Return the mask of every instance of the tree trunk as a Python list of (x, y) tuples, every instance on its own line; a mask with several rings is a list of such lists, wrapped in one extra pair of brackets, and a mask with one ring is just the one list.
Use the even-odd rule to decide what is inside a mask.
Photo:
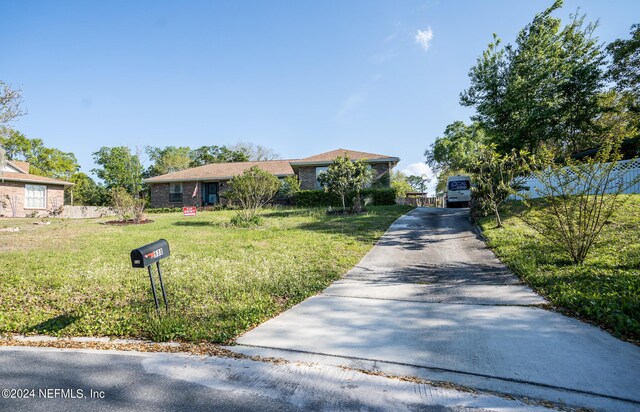
[(497, 207), (494, 207), (494, 211), (496, 220), (497, 227), (499, 228), (503, 227), (502, 224), (500, 215)]

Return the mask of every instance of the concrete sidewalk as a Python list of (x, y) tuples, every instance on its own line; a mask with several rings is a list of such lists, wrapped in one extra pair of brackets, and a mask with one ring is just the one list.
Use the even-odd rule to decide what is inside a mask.
[(546, 303), (509, 272), (475, 234), (466, 210), (424, 209), (415, 210), (395, 222), (368, 255), (340, 281), (333, 284), (320, 295), (313, 297), (240, 337), (231, 349), (242, 353), (284, 357), (293, 360), (307, 360), (447, 381), (482, 389), (546, 400), (562, 404), (609, 410), (639, 410), (640, 403), (640, 347), (619, 340), (593, 326), (535, 306)]

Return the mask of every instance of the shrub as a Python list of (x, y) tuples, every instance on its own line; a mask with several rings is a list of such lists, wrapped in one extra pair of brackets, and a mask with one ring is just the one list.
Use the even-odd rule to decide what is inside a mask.
[(256, 166), (252, 166), (241, 175), (233, 177), (230, 182), (230, 189), (226, 194), (227, 198), (239, 205), (238, 218), (248, 223), (254, 221), (257, 214), (260, 209), (275, 196), (280, 186), (279, 180), (274, 176)]
[[(330, 192), (326, 192), (321, 190), (302, 190), (294, 196), (295, 205), (302, 207), (338, 207), (342, 206), (340, 197)], [(396, 205), (396, 193), (394, 188), (387, 188), (385, 189), (365, 189), (361, 191), (361, 197), (366, 198), (371, 197), (373, 205), (379, 206), (386, 205)], [(346, 206), (352, 206), (352, 200), (347, 199)]]
[(538, 190), (541, 200), (534, 203), (526, 202), (531, 213), (520, 216), (527, 224), (569, 255), (575, 264), (582, 264), (610, 218), (623, 205), (618, 196), (639, 180), (640, 176), (625, 183), (622, 171), (615, 171), (619, 158), (618, 143), (602, 145), (595, 156), (584, 161), (577, 161), (567, 157), (564, 166), (553, 163), (553, 153), (547, 153), (547, 166), (534, 174), (543, 187)]
[(294, 197), (300, 190), (300, 183), (297, 176), (288, 176), (282, 180), (280, 188), (278, 194), (286, 198), (290, 199)]
[(144, 216), (145, 200), (134, 198), (124, 187), (117, 187), (111, 190), (111, 206), (116, 214), (122, 221), (126, 221), (132, 218), (135, 224), (139, 223), (144, 220)]

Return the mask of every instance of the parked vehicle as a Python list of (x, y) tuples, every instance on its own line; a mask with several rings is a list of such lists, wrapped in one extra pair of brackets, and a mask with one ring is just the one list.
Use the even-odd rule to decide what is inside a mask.
[(471, 199), (471, 182), (469, 176), (459, 175), (457, 176), (450, 176), (447, 180), (447, 191), (446, 206), (447, 208), (454, 207), (469, 207)]

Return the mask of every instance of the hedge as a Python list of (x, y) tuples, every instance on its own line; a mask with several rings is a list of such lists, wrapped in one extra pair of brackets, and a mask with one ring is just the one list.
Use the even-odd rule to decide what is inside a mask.
[[(294, 202), (296, 206), (305, 207), (325, 207), (329, 206), (338, 207), (342, 206), (340, 197), (332, 193), (321, 190), (301, 190), (294, 197)], [(361, 192), (361, 198), (371, 197), (373, 205), (392, 205), (396, 204), (396, 191), (392, 188), (387, 188), (383, 189), (366, 189)], [(352, 196), (349, 196), (346, 201), (348, 207), (352, 206)]]

